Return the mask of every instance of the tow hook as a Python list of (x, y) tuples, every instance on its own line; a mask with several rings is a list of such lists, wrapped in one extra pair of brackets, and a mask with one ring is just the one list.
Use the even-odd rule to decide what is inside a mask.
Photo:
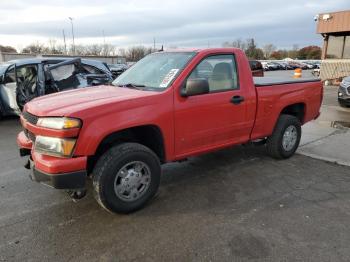
[(68, 190), (66, 191), (69, 196), (70, 196), (73, 201), (73, 202), (77, 202), (86, 196), (87, 192), (87, 190), (85, 189), (80, 189), (76, 190)]

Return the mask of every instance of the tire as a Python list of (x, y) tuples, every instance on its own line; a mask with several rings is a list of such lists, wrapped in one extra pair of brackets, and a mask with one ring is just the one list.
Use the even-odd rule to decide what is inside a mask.
[[(159, 159), (153, 151), (143, 145), (135, 143), (124, 143), (115, 146), (106, 151), (99, 159), (93, 170), (93, 180), (94, 196), (97, 201), (102, 207), (111, 212), (120, 213), (129, 213), (141, 209), (156, 193), (160, 184), (161, 168)], [(136, 166), (140, 169), (138, 173)], [(141, 180), (146, 182), (142, 184)], [(138, 194), (138, 198), (134, 197)]]
[[(290, 115), (281, 115), (279, 118), (272, 134), (267, 140), (266, 147), (267, 145), (267, 151), (270, 156), (276, 159), (285, 159), (290, 157), (294, 154), (298, 147), (300, 142), (301, 134), (301, 124), (299, 120), (295, 117)], [(293, 137), (288, 144), (288, 136), (288, 134), (292, 133), (294, 134), (290, 137)], [(287, 137), (286, 139), (283, 138), (285, 134)]]

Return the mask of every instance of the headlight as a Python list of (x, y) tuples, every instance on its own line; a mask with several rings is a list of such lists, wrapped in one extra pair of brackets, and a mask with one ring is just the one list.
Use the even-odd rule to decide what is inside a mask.
[(59, 117), (44, 117), (39, 119), (37, 123), (37, 126), (48, 128), (61, 130), (66, 129), (77, 128), (81, 127), (81, 120), (73, 118)]
[(72, 154), (75, 146), (76, 140), (77, 139), (63, 138), (48, 137), (42, 136), (37, 136), (35, 142), (35, 151), (40, 152), (44, 154), (49, 155), (61, 157), (70, 157)]

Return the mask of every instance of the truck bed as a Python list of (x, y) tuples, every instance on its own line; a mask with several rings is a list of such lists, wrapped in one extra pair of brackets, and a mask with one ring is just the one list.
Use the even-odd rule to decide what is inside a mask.
[(253, 80), (256, 87), (268, 86), (277, 85), (292, 84), (299, 83), (318, 82), (321, 80), (317, 78), (297, 78), (293, 79), (284, 77), (253, 77)]
[(257, 105), (256, 122), (251, 137), (253, 139), (269, 136), (272, 132), (278, 118), (285, 108), (289, 105), (296, 105), (304, 111), (304, 117), (299, 121), (303, 124), (313, 119), (319, 115), (319, 110), (322, 99), (323, 93), (322, 83), (321, 83), (320, 79), (312, 78), (302, 78), (298, 79), (271, 77), (263, 77), (259, 78), (254, 78), (255, 86), (257, 97)]

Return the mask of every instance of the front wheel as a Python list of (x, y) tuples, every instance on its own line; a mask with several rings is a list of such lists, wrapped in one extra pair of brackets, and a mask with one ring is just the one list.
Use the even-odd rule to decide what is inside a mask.
[(159, 160), (155, 153), (148, 148), (140, 144), (134, 143), (124, 143), (113, 147), (104, 153), (98, 161), (93, 171), (93, 178), (94, 196), (100, 205), (109, 211), (119, 213), (129, 213), (137, 210), (141, 208), (154, 196), (158, 189), (160, 182), (161, 169)]
[(300, 142), (301, 134), (301, 125), (300, 121), (296, 117), (289, 115), (281, 115), (278, 120), (272, 135), (267, 139), (267, 150), (268, 154), (274, 158), (279, 159), (285, 159), (290, 157), (294, 154), (298, 147)]

